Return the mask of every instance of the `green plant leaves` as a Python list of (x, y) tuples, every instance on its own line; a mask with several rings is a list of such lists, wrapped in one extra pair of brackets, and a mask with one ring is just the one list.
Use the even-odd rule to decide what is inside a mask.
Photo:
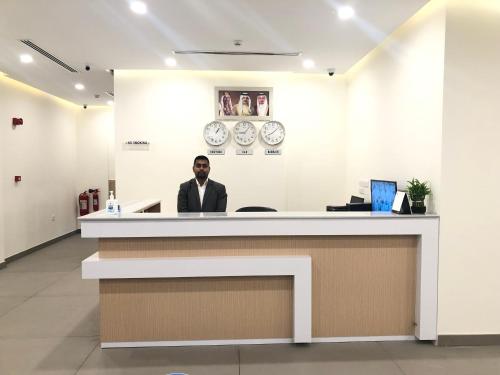
[(407, 181), (408, 185), (407, 186), (409, 196), (412, 201), (423, 201), (425, 198), (425, 196), (430, 194), (431, 192), (428, 181), (422, 182), (415, 178), (414, 177), (411, 181)]

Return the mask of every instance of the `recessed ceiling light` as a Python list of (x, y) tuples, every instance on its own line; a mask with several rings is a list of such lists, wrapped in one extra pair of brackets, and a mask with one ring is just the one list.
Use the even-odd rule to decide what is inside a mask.
[(337, 12), (339, 19), (343, 20), (347, 20), (352, 18), (355, 14), (355, 12), (353, 8), (349, 6), (342, 6), (337, 9)]
[(108, 100), (107, 103), (107, 104), (111, 106), (115, 103), (111, 100)]
[(315, 65), (314, 61), (310, 59), (307, 59), (303, 61), (303, 67), (307, 69), (310, 69), (314, 67)]
[(85, 88), (85, 86), (83, 84), (79, 83), (78, 83), (74, 85), (75, 89), (80, 90), (84, 90)]
[(33, 57), (29, 54), (24, 54), (20, 55), (20, 61), (23, 63), (29, 63), (33, 62)]
[(165, 64), (170, 67), (175, 67), (177, 64), (176, 59), (171, 57), (165, 59)]
[(147, 13), (147, 8), (146, 4), (141, 1), (132, 1), (130, 4), (130, 8), (134, 13), (143, 15)]

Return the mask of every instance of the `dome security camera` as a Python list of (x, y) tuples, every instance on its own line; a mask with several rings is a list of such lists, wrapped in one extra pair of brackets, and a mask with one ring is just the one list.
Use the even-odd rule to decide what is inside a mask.
[(331, 78), (335, 73), (335, 69), (333, 68), (329, 68), (330, 69), (327, 69), (328, 74)]
[(83, 107), (83, 109), (87, 109), (87, 104), (84, 104)]
[(90, 65), (86, 65), (85, 68), (86, 71), (90, 71), (91, 67), (90, 69)]

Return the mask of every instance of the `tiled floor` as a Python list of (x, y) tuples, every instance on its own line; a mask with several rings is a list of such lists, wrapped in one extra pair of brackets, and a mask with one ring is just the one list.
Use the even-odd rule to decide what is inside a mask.
[(459, 347), (451, 348), (435, 347), (428, 343), (400, 342), (293, 345), (273, 345), (128, 349), (100, 349), (98, 337), (98, 284), (94, 281), (80, 280), (80, 262), (96, 250), (96, 240), (86, 240), (73, 236), (9, 264), (7, 268), (0, 270), (0, 375), (47, 374), (79, 374), (83, 375), (98, 374), (163, 375), (173, 372), (183, 372), (193, 375), (201, 374), (206, 375), (275, 375), (316, 374), (355, 375), (359, 374), (408, 375), (500, 375), (500, 347)]

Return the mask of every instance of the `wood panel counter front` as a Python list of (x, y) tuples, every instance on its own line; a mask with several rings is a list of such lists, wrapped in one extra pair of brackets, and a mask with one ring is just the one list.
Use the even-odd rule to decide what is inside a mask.
[[(308, 256), (311, 260), (312, 291), (311, 341), (333, 341), (412, 339), (432, 340), (436, 338), (438, 216), (404, 216), (358, 212), (261, 213), (193, 214), (124, 214), (119, 217), (110, 217), (103, 214), (89, 215), (81, 219), (83, 237), (99, 237), (99, 262), (118, 260), (136, 261), (142, 259), (188, 259), (222, 257), (275, 257)], [(103, 347), (134, 346), (292, 342), (294, 322), (293, 298), (294, 284), (291, 276), (199, 277), (130, 277), (108, 278), (89, 271), (92, 265), (83, 262), (83, 277), (100, 277), (101, 341)]]

